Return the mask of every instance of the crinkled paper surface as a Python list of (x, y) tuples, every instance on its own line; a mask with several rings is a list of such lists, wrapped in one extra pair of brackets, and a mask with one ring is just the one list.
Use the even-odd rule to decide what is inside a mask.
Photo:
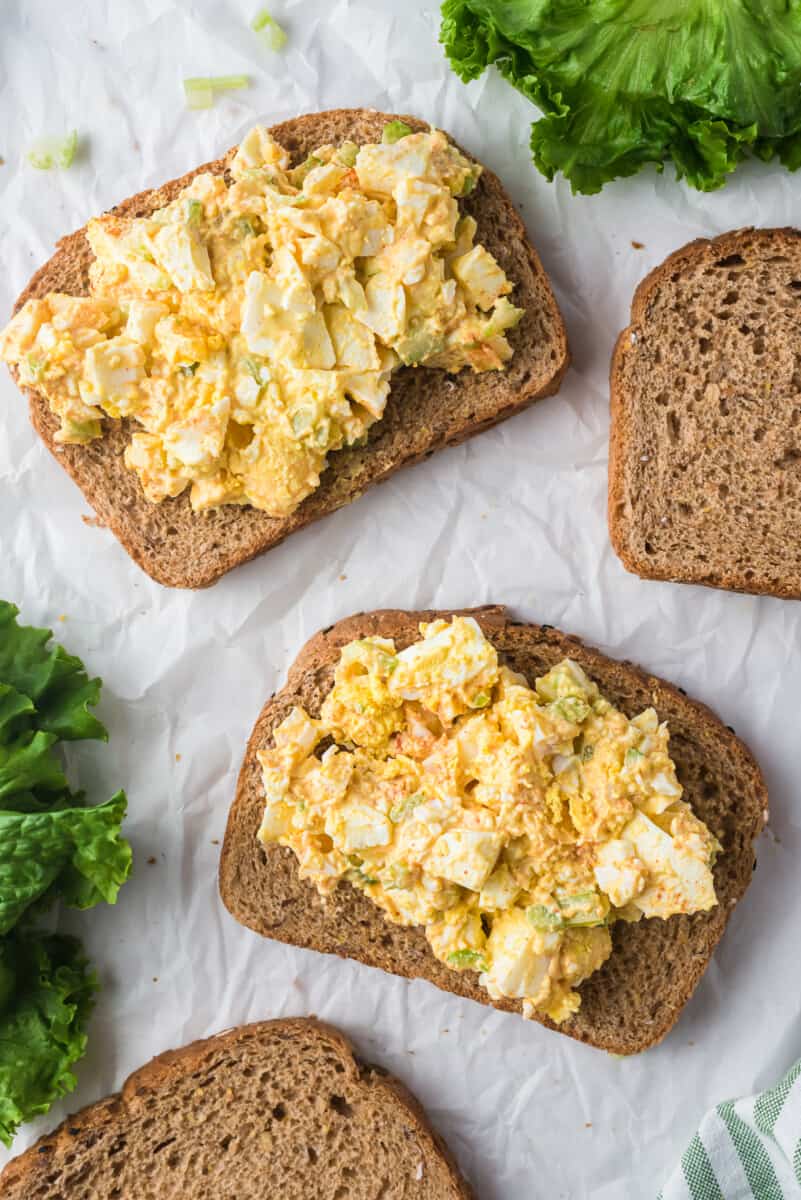
[[(88, 505), (31, 432), (24, 403), (4, 370), (0, 379), (0, 594), (19, 603), (26, 623), (46, 624), (105, 681), (100, 715), (112, 731), (109, 745), (74, 749), (71, 756), (97, 801), (126, 786), (136, 869), (116, 908), (61, 916), (62, 925), (84, 936), (104, 983), (76, 1093), (16, 1138), (17, 1152), (74, 1108), (118, 1088), (128, 1073), (158, 1052), (244, 1021), (312, 1012), (344, 1028), (363, 1053), (397, 1074), (421, 1099), (483, 1200), (638, 1200), (655, 1194), (706, 1108), (728, 1096), (750, 1093), (776, 1079), (801, 1052), (798, 868), (801, 810), (797, 783), (801, 605), (640, 580), (626, 574), (609, 547), (605, 519), (609, 357), (637, 282), (670, 251), (691, 239), (746, 224), (783, 225), (798, 219), (801, 181), (775, 166), (746, 165), (724, 191), (703, 196), (650, 171), (584, 199), (539, 177), (526, 150), (532, 109), (493, 73), (466, 88), (449, 71), (437, 42), (437, 7), (412, 0), (275, 0), (272, 10), (290, 34), (286, 51), (272, 55), (248, 29), (257, 0), (3, 1), (0, 20), (0, 324), (34, 269), (50, 255), (56, 239), (122, 198), (225, 152), (252, 125), (338, 105), (416, 113), (448, 130), (506, 180), (555, 285), (569, 331), (575, 363), (559, 395), (487, 433), (398, 475), (356, 503), (199, 594), (164, 590), (140, 573), (108, 532), (84, 522)], [(504, 601), (522, 618), (553, 623), (616, 655), (639, 661), (713, 706), (758, 753), (771, 790), (771, 823), (759, 846), (759, 869), (701, 986), (666, 1043), (641, 1057), (620, 1061), (508, 1015), (346, 962), (280, 946), (237, 926), (217, 899), (216, 862), (244, 744), (259, 709), (310, 634), (353, 611), (378, 607), (458, 606)], [(76, 128), (82, 137), (81, 159), (69, 171), (37, 172), (23, 158), (34, 139)], [(186, 112), (180, 82), (188, 75), (249, 73), (252, 87), (221, 97), (210, 111)]]

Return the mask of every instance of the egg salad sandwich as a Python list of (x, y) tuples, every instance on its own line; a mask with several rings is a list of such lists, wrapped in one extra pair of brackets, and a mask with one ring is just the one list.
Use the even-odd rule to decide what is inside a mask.
[(34, 426), (129, 553), (152, 577), (169, 586), (200, 587), (279, 542), (291, 532), (346, 503), (399, 467), (487, 427), (557, 389), (569, 361), (564, 327), (547, 278), (509, 198), (495, 176), (455, 147), (445, 134), (416, 120), (361, 110), (342, 110), (298, 118), (270, 129), (256, 126), (228, 155), (160, 188), (133, 197), (64, 240), (19, 299), (16, 314), (0, 337), (0, 354), (29, 398)]
[[(80, 1200), (142, 1200), (156, 1196), (169, 1200), (262, 1200), (266, 1197), (348, 1197), (352, 1200), (372, 1200), (380, 1194), (430, 1200), (470, 1200), (473, 1195), (441, 1138), (434, 1132), (416, 1099), (383, 1069), (358, 1061), (347, 1039), (334, 1028), (312, 1019), (290, 1018), (242, 1026), (156, 1057), (129, 1077), (119, 1093), (81, 1110), (10, 1163), (0, 1175), (2, 1200)], [(391, 1181), (391, 1192), (381, 1192), (384, 1182)]]
[(310, 640), (292, 667), (286, 686), (266, 704), (251, 735), (228, 823), (219, 871), (222, 900), (239, 921), (266, 936), (320, 951), (338, 953), (525, 1016), (613, 1053), (634, 1054), (661, 1040), (693, 991), (754, 868), (753, 842), (766, 820), (766, 790), (758, 767), (744, 744), (706, 708), (638, 668), (611, 660), (553, 629), (514, 623), (500, 607), (461, 613), (380, 612), (348, 618)]

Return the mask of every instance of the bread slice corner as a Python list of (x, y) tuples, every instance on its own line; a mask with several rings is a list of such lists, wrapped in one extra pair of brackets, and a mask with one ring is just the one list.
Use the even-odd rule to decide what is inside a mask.
[[(582, 985), (580, 1011), (558, 1027), (543, 1016), (540, 1024), (618, 1055), (638, 1053), (659, 1042), (672, 1028), (699, 981), (735, 907), (746, 891), (755, 865), (753, 844), (767, 817), (767, 791), (758, 766), (745, 744), (708, 709), (671, 685), (630, 664), (613, 660), (553, 628), (516, 622), (502, 606), (469, 609), (508, 665), (531, 681), (567, 655), (577, 661), (598, 684), (603, 694), (630, 716), (652, 705), (671, 730), (671, 750), (688, 802), (722, 842), (723, 850), (714, 870), (719, 905), (710, 912), (613, 926), (613, 953), (604, 966)], [(399, 976), (424, 979), (453, 994), (519, 1014), (520, 1001), (492, 1001), (474, 972), (456, 972), (434, 958), (422, 929), (392, 925), (364, 893), (345, 882), (324, 900), (309, 881), (300, 880), (293, 852), (275, 845), (264, 847), (257, 837), (265, 802), (257, 751), (270, 743), (272, 731), (297, 703), (316, 716), (333, 682), (333, 669), (343, 645), (357, 637), (384, 636), (402, 648), (418, 638), (418, 623), (451, 616), (452, 612), (407, 612), (387, 610), (350, 617), (315, 635), (299, 652), (283, 688), (264, 705), (249, 739), (229, 817), (220, 861), (219, 884), (223, 903), (239, 922), (268, 938), (319, 952), (339, 954)]]
[[(84, 446), (56, 444), (57, 423), (43, 394), (27, 388), (32, 423), (45, 444), (78, 485), (100, 521), (112, 531), (136, 563), (160, 584), (178, 588), (200, 588), (210, 585), (228, 571), (279, 544), (289, 534), (351, 502), (399, 468), (421, 460), (445, 446), (455, 445), (557, 391), (570, 361), (564, 324), (548, 279), (516, 209), (497, 177), (485, 169), (474, 192), (462, 204), (477, 220), (479, 240), (493, 253), (514, 285), (513, 300), (526, 314), (509, 338), (515, 352), (505, 371), (449, 377), (435, 369), (403, 368), (394, 377), (385, 416), (371, 430), (367, 445), (334, 451), (318, 488), (287, 518), (274, 518), (250, 506), (227, 505), (199, 513), (192, 512), (187, 492), (157, 504), (147, 501), (135, 473), (125, 467), (122, 456), (133, 431), (132, 421), (105, 421), (103, 436)], [(343, 109), (302, 116), (273, 126), (271, 132), (297, 162), (322, 143), (379, 141), (390, 115), (367, 109)], [(35, 274), (17, 301), (17, 309), (27, 300), (54, 291), (87, 295), (92, 253), (83, 228), (61, 240), (53, 257)], [(130, 197), (111, 211), (122, 217), (144, 217), (172, 200), (200, 172), (224, 174), (236, 149), (162, 186)], [(428, 128), (424, 122), (408, 115), (401, 118), (415, 129)]]
[(801, 599), (801, 542), (796, 533), (801, 517), (801, 233), (797, 229), (745, 229), (694, 241), (673, 253), (641, 282), (633, 298), (630, 323), (617, 340), (610, 371), (611, 420), (608, 504), (609, 535), (624, 568), (643, 577)]
[(0, 1179), (2, 1200), (61, 1200), (84, 1197), (102, 1200), (261, 1200), (268, 1195), (288, 1200), (371, 1200), (380, 1195), (414, 1196), (424, 1200), (471, 1200), (472, 1193), (441, 1138), (433, 1132), (421, 1107), (404, 1086), (381, 1070), (358, 1061), (348, 1040), (334, 1028), (312, 1019), (291, 1018), (246, 1025), (158, 1056), (129, 1077), (120, 1092), (73, 1115), (5, 1168)]

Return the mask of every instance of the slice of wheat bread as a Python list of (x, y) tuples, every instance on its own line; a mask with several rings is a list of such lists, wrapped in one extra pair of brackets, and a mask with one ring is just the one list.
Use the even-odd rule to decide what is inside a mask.
[(469, 1200), (472, 1194), (442, 1140), (433, 1132), (422, 1109), (405, 1087), (381, 1070), (358, 1061), (343, 1034), (313, 1019), (283, 1019), (248, 1025), (158, 1056), (129, 1077), (120, 1092), (80, 1111), (8, 1165), (0, 1178), (2, 1200), (312, 1200)]
[[(290, 517), (278, 519), (248, 506), (229, 505), (198, 514), (192, 512), (187, 493), (155, 505), (145, 499), (136, 475), (124, 466), (122, 455), (132, 433), (131, 422), (106, 421), (103, 437), (85, 446), (58, 446), (53, 439), (58, 426), (45, 397), (28, 388), (31, 419), (41, 437), (81, 489), (101, 521), (111, 529), (137, 563), (157, 581), (168, 586), (200, 588), (214, 582), (227, 571), (278, 544), (292, 532), (358, 498), (367, 489), (402, 466), (421, 460), (443, 446), (456, 444), (556, 392), (570, 360), (564, 326), (547, 277), (512, 202), (494, 173), (485, 169), (474, 192), (462, 204), (477, 219), (478, 238), (494, 254), (515, 287), (512, 299), (526, 314), (509, 338), (515, 354), (504, 372), (450, 376), (439, 370), (404, 368), (395, 374), (385, 415), (371, 430), (368, 445), (335, 451), (319, 486)], [(303, 116), (272, 127), (272, 135), (292, 153), (293, 164), (323, 143), (380, 141), (384, 125), (393, 117), (372, 110), (348, 109)], [(57, 252), (34, 276), (16, 304), (55, 291), (86, 295), (92, 254), (83, 229), (59, 241)], [(111, 210), (119, 216), (142, 217), (167, 203), (201, 171), (224, 173), (236, 147), (226, 155), (158, 188), (129, 198)], [(406, 115), (402, 119), (417, 130), (428, 126)]]
[(611, 428), (609, 474), (609, 525), (611, 540), (626, 569), (642, 576), (801, 599), (801, 544), (797, 532), (801, 516), (801, 233), (794, 229), (743, 229), (709, 240), (697, 240), (674, 253), (641, 282), (632, 302), (631, 323), (619, 337), (611, 364)]
[[(630, 664), (612, 660), (553, 628), (515, 622), (503, 607), (470, 610), (507, 663), (531, 681), (567, 655), (578, 661), (612, 702), (631, 716), (652, 704), (671, 729), (671, 750), (687, 799), (720, 840), (724, 849), (714, 870), (719, 905), (709, 913), (613, 926), (613, 955), (581, 988), (582, 1004), (578, 1014), (558, 1027), (543, 1017), (542, 1023), (587, 1043), (620, 1055), (639, 1052), (660, 1041), (674, 1024), (701, 977), (733, 909), (750, 882), (755, 863), (753, 843), (767, 816), (767, 792), (758, 766), (745, 745), (707, 707), (689, 699), (680, 690)], [(316, 715), (330, 687), (341, 647), (352, 639), (372, 635), (394, 638), (400, 648), (417, 639), (419, 623), (452, 613), (386, 611), (348, 617), (308, 641), (291, 668), (286, 685), (264, 706), (249, 740), (229, 818), (221, 857), (219, 879), (222, 899), (236, 920), (267, 937), (324, 952), (339, 954), (401, 976), (425, 979), (443, 989), (509, 1011), (521, 1011), (520, 1001), (491, 1001), (474, 972), (455, 972), (434, 958), (421, 928), (405, 928), (389, 923), (365, 895), (345, 882), (325, 901), (308, 881), (299, 880), (294, 854), (284, 847), (265, 847), (256, 839), (265, 801), (256, 751), (269, 743), (273, 729), (296, 703)]]

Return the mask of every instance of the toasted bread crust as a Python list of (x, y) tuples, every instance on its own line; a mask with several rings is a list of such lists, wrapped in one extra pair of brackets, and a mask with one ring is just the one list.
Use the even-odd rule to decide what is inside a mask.
[[(766, 820), (767, 793), (759, 768), (746, 746), (704, 705), (689, 699), (676, 688), (630, 664), (616, 662), (555, 629), (515, 623), (501, 606), (470, 610), (506, 661), (531, 679), (567, 655), (577, 660), (607, 696), (630, 715), (652, 704), (671, 728), (671, 751), (690, 802), (725, 846), (715, 871), (719, 905), (709, 913), (614, 926), (614, 952), (604, 967), (581, 986), (582, 1007), (574, 1017), (557, 1027), (545, 1017), (539, 1023), (612, 1053), (633, 1054), (659, 1042), (674, 1024), (701, 977), (735, 905), (747, 888), (754, 866), (753, 842)], [(421, 929), (392, 925), (363, 893), (344, 882), (324, 901), (308, 881), (299, 880), (295, 856), (286, 848), (262, 846), (256, 839), (265, 801), (256, 751), (270, 743), (272, 731), (295, 703), (316, 714), (331, 685), (334, 666), (342, 646), (354, 638), (375, 635), (394, 638), (400, 647), (416, 639), (418, 622), (452, 615), (450, 611), (410, 613), (389, 610), (349, 617), (309, 640), (291, 667), (286, 684), (263, 708), (249, 740), (227, 826), (220, 864), (220, 893), (233, 917), (265, 936), (307, 948), (346, 956), (401, 976), (426, 979), (444, 990), (508, 1011), (522, 1011), (520, 1001), (492, 1001), (473, 972), (455, 972), (436, 960)]]
[[(733, 564), (703, 571), (679, 554), (669, 562), (662, 562), (642, 552), (636, 535), (638, 520), (632, 509), (632, 498), (636, 489), (632, 482), (639, 411), (637, 399), (627, 386), (627, 370), (630, 358), (636, 358), (641, 341), (647, 330), (650, 305), (675, 276), (706, 262), (739, 254), (745, 243), (755, 242), (777, 252), (789, 250), (799, 256), (801, 231), (790, 227), (763, 229), (747, 227), (709, 239), (699, 238), (674, 251), (639, 283), (632, 300), (630, 324), (620, 333), (615, 345), (610, 366), (610, 435), (608, 481), (608, 524), (611, 543), (626, 570), (645, 579), (691, 583), (749, 594), (766, 594), (788, 599), (801, 599), (801, 578), (767, 579), (746, 576), (744, 570)], [(725, 520), (725, 506), (721, 506), (721, 517)]]
[[(196, 588), (208, 586), (226, 572), (280, 543), (292, 532), (360, 497), (374, 483), (446, 446), (455, 445), (557, 391), (570, 361), (565, 330), (550, 284), (514, 206), (496, 176), (487, 169), (463, 207), (477, 218), (479, 239), (494, 253), (516, 287), (514, 299), (527, 313), (509, 339), (516, 353), (504, 372), (475, 375), (464, 372), (450, 379), (437, 370), (405, 368), (395, 374), (385, 417), (373, 427), (366, 448), (346, 448), (332, 454), (318, 489), (287, 518), (274, 518), (252, 507), (231, 505), (193, 514), (187, 494), (155, 504), (148, 502), (134, 473), (126, 469), (121, 458), (133, 430), (131, 421), (106, 421), (103, 436), (86, 446), (59, 446), (54, 439), (59, 424), (43, 395), (26, 387), (32, 423), (49, 449), (81, 489), (93, 509), (143, 570), (165, 586)], [(393, 116), (369, 110), (345, 109), (299, 117), (272, 127), (271, 133), (298, 160), (323, 142), (380, 140), (382, 128)], [(83, 228), (59, 241), (56, 253), (33, 277), (15, 306), (53, 290), (86, 295), (92, 254)], [(144, 216), (172, 200), (199, 172), (224, 173), (236, 149), (158, 188), (138, 193), (110, 210), (122, 217)], [(417, 130), (428, 127), (417, 119), (406, 115), (402, 119)]]
[[(451, 1152), (432, 1126), (418, 1101), (401, 1082), (372, 1065), (359, 1062), (348, 1039), (336, 1028), (312, 1018), (286, 1018), (245, 1025), (159, 1055), (130, 1075), (119, 1092), (71, 1115), (60, 1126), (10, 1162), (0, 1176), (0, 1193), (9, 1200), (24, 1200), (46, 1179), (66, 1168), (77, 1155), (89, 1155), (100, 1133), (112, 1131), (122, 1137), (150, 1112), (152, 1097), (163, 1098), (172, 1094), (176, 1084), (205, 1069), (210, 1058), (222, 1052), (234, 1052), (246, 1042), (282, 1040), (288, 1057), (299, 1039), (314, 1039), (341, 1064), (343, 1078), (354, 1088), (376, 1091), (400, 1108), (418, 1140), (427, 1164), (440, 1164), (447, 1181), (447, 1200), (472, 1200), (473, 1193), (459, 1171)], [(59, 1187), (46, 1195), (59, 1200), (67, 1194)], [(213, 1200), (213, 1193), (203, 1193), (204, 1200)], [(186, 1136), (193, 1136), (189, 1125)]]

